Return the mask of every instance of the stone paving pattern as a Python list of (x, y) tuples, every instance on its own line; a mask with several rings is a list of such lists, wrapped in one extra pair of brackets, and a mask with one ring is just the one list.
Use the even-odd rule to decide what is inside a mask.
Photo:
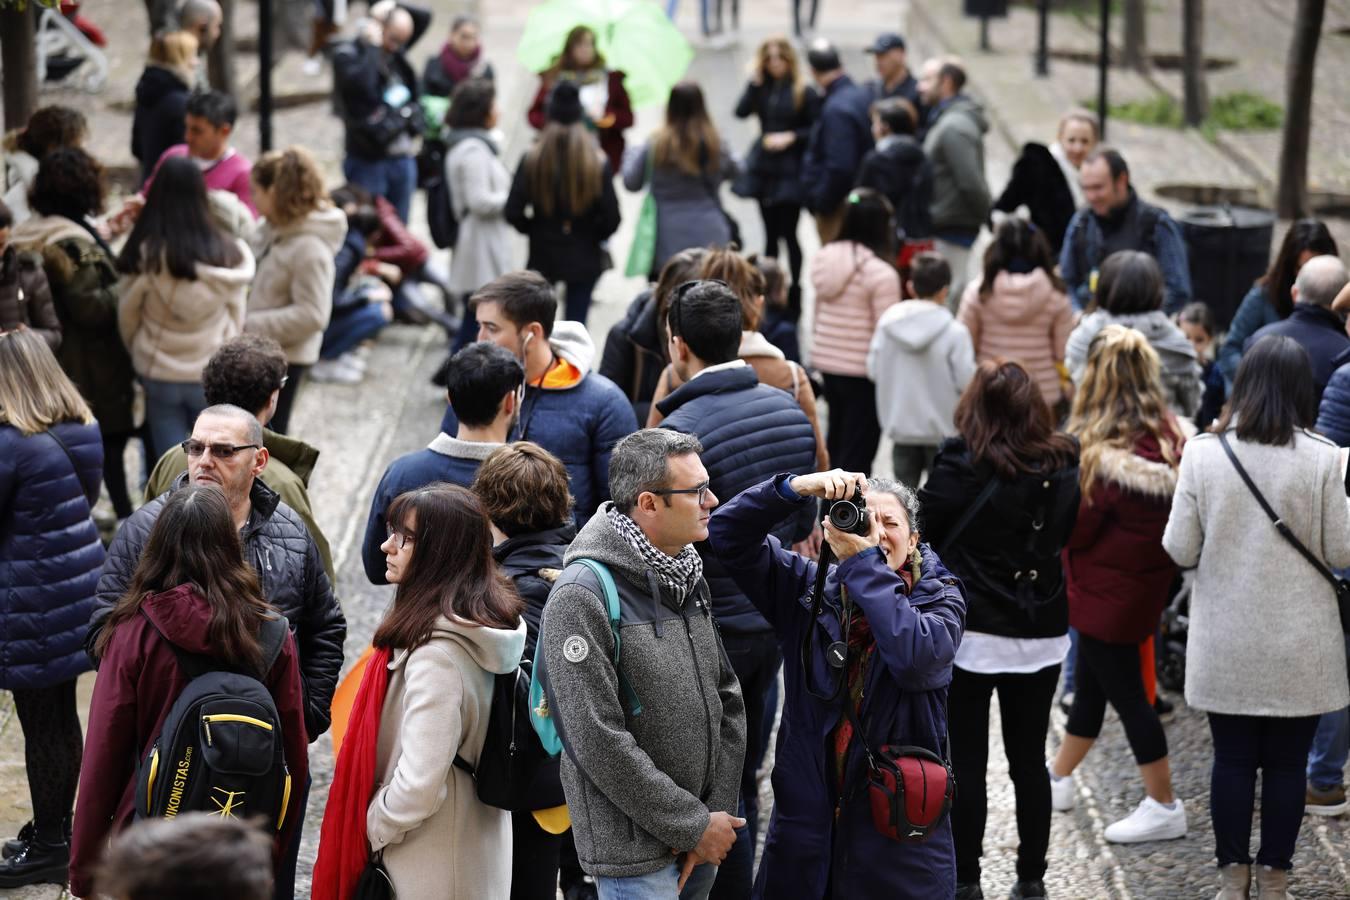
[[(348, 661), (360, 654), (392, 596), (392, 588), (369, 586), (360, 567), (359, 543), (374, 486), (390, 459), (423, 446), (435, 432), (444, 399), (427, 380), (443, 354), (443, 340), (434, 330), (395, 326), (383, 333), (370, 356), (371, 376), (359, 387), (307, 384), (294, 414), (294, 431), (324, 451), (310, 487), (315, 513), (334, 548), (338, 590), (349, 622)], [(1167, 726), (1177, 792), (1186, 802), (1192, 831), (1184, 841), (1123, 847), (1106, 845), (1101, 829), (1133, 808), (1143, 794), (1119, 725), (1112, 715), (1098, 746), (1080, 771), (1078, 808), (1054, 818), (1047, 885), (1055, 898), (1161, 898), (1213, 896), (1214, 874), (1207, 803), (1210, 744), (1204, 718), (1177, 699), (1179, 712)], [(978, 54), (975, 23), (961, 18), (956, 0), (902, 3), (885, 0), (823, 0), (820, 30), (838, 42), (855, 77), (868, 74), (868, 59), (860, 52), (875, 32), (896, 27), (907, 34), (914, 68), (925, 55), (953, 51), (967, 59), (973, 91), (986, 103), (996, 125), (986, 144), (990, 184), (998, 191), (1022, 141), (1050, 139), (1061, 111), (1095, 92), (1095, 68), (1054, 60), (1050, 79), (1030, 79), (1035, 16), (1020, 6), (992, 28), (995, 53)], [(1234, 137), (1223, 150), (1196, 134), (1112, 122), (1111, 141), (1124, 148), (1146, 195), (1162, 183), (1190, 181), (1260, 189), (1259, 167), (1234, 155), (1234, 145), (1274, 168), (1274, 152), (1261, 143), (1278, 137)], [(1292, 4), (1273, 0), (1210, 3), (1209, 53), (1237, 58), (1241, 65), (1210, 76), (1214, 92), (1255, 87), (1277, 101)], [(128, 165), (129, 99), (142, 66), (144, 22), (141, 4), (119, 0), (117, 19), (90, 3), (91, 13), (112, 39), (110, 85), (98, 96), (58, 88), (44, 92), (43, 101), (73, 103), (86, 111), (93, 124), (90, 147), (111, 165)], [(741, 40), (702, 45), (688, 76), (702, 82), (719, 125), (734, 148), (744, 150), (753, 136), (752, 126), (729, 117), (756, 41), (787, 26), (784, 0), (745, 0)], [(1350, 0), (1331, 0), (1318, 74), (1313, 175), (1327, 187), (1347, 185), (1346, 39), (1329, 34), (1337, 25), (1350, 24)], [(523, 113), (536, 81), (511, 59), (530, 4), (486, 3), (482, 9), (486, 44), (497, 66), (507, 162), (512, 165), (530, 141)], [(1350, 898), (1350, 821), (1308, 819), (1299, 838), (1294, 885), (1299, 898)], [(1016, 831), (1005, 759), (993, 728), (983, 885), (991, 898), (1005, 895), (1015, 876)], [(7, 698), (0, 696), (0, 835), (12, 834), (30, 813), (23, 771), (23, 741)], [(340, 179), (341, 128), (324, 103), (283, 110), (275, 119), (276, 142), (303, 142), (315, 152), (334, 181)], [(310, 748), (314, 776), (296, 896), (307, 896), (322, 809), (332, 768), (331, 742), (324, 736)], [(601, 280), (590, 324), (598, 344), (642, 284), (611, 271)], [(1178, 0), (1152, 0), (1150, 16), (1154, 49), (1175, 49)], [(1090, 29), (1071, 15), (1055, 15), (1050, 33), (1053, 48), (1094, 48)], [(275, 79), (278, 91), (312, 90), (326, 81), (303, 76), (295, 53), (281, 61)], [(412, 54), (415, 65), (436, 49), (449, 16), (464, 5), (436, 0), (437, 23)], [(750, 249), (763, 240), (754, 206), (727, 194), (726, 207), (739, 219)], [(1112, 70), (1113, 99), (1143, 98), (1156, 87), (1139, 76)], [(620, 259), (631, 239), (640, 197), (620, 191), (625, 223), (614, 240)], [(638, 140), (660, 122), (660, 109), (640, 110), (629, 140)], [(251, 155), (257, 146), (256, 116), (241, 118), (238, 145)], [(36, 887), (0, 895), (33, 900), (65, 896), (56, 887)], [(697, 7), (686, 1), (677, 20), (688, 35), (696, 32)], [(253, 3), (238, 0), (241, 35), (256, 27)], [(805, 217), (799, 231), (808, 254), (818, 245)], [(1064, 718), (1056, 711), (1046, 753), (1058, 743)], [(240, 83), (249, 84), (257, 65), (244, 58)], [(883, 445), (876, 468), (889, 471), (889, 451)], [(762, 779), (762, 809), (773, 799), (766, 778)], [(79, 686), (86, 701), (94, 679), (87, 675)]]

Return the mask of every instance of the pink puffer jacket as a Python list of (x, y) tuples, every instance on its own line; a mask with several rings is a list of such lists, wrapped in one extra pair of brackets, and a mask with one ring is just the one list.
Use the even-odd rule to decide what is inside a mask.
[(1057, 290), (1044, 270), (1038, 268), (1027, 274), (1001, 272), (996, 276), (990, 296), (982, 300), (979, 295), (980, 280), (971, 281), (967, 286), (960, 305), (958, 318), (970, 331), (978, 363), (999, 357), (1021, 363), (1036, 381), (1046, 402), (1053, 407), (1065, 396), (1056, 365), (1064, 360), (1067, 339), (1074, 326), (1075, 318), (1066, 294)]
[(836, 241), (828, 244), (815, 255), (811, 268), (811, 278), (816, 294), (811, 362), (813, 367), (826, 374), (867, 377), (867, 353), (876, 324), (887, 308), (901, 300), (899, 276), (894, 267), (879, 258), (865, 246), (852, 242)]

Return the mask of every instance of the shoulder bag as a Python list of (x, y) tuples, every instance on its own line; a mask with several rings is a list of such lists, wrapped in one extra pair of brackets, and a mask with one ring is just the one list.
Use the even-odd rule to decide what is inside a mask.
[(625, 276), (649, 278), (655, 261), (657, 237), (657, 204), (653, 194), (654, 154), (650, 142), (644, 151), (647, 155), (645, 184), (647, 191), (642, 203), (625, 269)]

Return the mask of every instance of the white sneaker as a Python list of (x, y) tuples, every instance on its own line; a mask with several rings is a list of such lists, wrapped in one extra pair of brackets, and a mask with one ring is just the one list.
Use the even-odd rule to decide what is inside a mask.
[(1067, 811), (1073, 809), (1076, 801), (1076, 787), (1074, 778), (1072, 774), (1061, 778), (1056, 776), (1047, 764), (1047, 769), (1049, 773), (1052, 807), (1055, 811)]
[(323, 61), (322, 57), (316, 55), (305, 60), (302, 66), (302, 71), (305, 76), (310, 77), (315, 77), (321, 74)]
[(1125, 818), (1108, 826), (1104, 833), (1106, 840), (1113, 843), (1132, 843), (1183, 838), (1188, 833), (1184, 804), (1176, 798), (1170, 808), (1146, 796), (1133, 813)]
[(355, 350), (343, 354), (338, 357), (338, 361), (347, 367), (359, 373), (364, 377), (368, 367), (366, 358)]
[(341, 358), (329, 360), (319, 360), (310, 368), (309, 377), (318, 383), (329, 383), (353, 385), (360, 383), (363, 379), (363, 373), (348, 365)]

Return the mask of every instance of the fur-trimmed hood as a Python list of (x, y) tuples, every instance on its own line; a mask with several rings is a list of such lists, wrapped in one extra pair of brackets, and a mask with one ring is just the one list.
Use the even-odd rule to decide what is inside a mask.
[(1097, 456), (1096, 478), (1113, 483), (1126, 490), (1169, 501), (1176, 491), (1181, 450), (1179, 446), (1175, 448), (1176, 466), (1164, 460), (1159, 443), (1151, 435), (1135, 443), (1134, 448), (1107, 447), (1084, 450), (1084, 457)]

